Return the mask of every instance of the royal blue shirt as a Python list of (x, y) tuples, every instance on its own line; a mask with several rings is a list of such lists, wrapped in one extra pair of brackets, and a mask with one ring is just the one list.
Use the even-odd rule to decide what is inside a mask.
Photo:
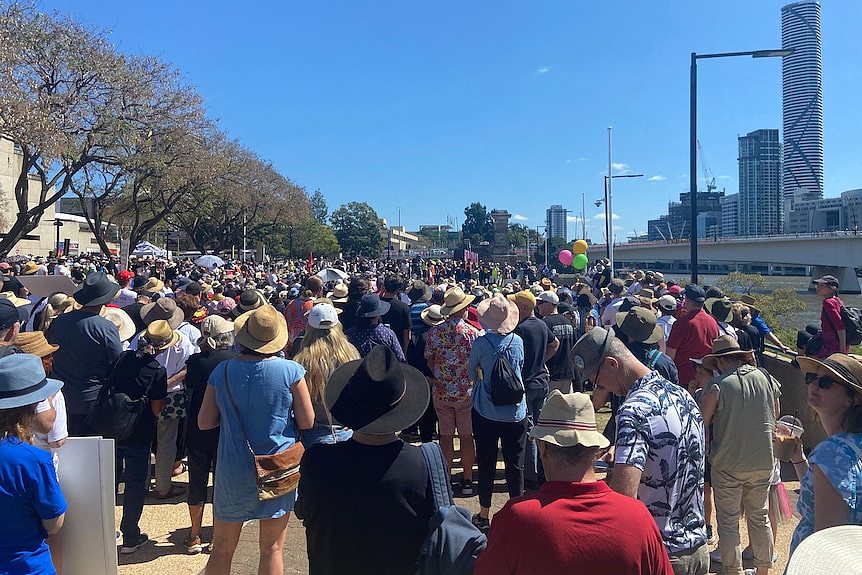
[(48, 535), (42, 525), (42, 520), (54, 519), (64, 513), (67, 507), (58, 482), (52, 458), (50, 453), (14, 438), (0, 439), (0, 542), (0, 571), (5, 575), (50, 575), (55, 573), (46, 539)]

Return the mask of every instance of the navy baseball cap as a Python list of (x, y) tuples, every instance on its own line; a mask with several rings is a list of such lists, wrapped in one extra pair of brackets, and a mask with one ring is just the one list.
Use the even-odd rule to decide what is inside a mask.
[(684, 294), (686, 298), (696, 302), (705, 302), (706, 298), (705, 290), (696, 284), (690, 284), (685, 287)]
[(8, 299), (0, 298), (0, 329), (8, 329), (21, 319), (19, 311)]

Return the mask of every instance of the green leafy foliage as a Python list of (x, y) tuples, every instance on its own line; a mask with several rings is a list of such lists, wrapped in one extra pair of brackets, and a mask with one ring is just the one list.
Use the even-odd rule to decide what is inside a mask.
[(493, 221), (486, 207), (478, 202), (474, 202), (464, 210), (465, 220), (462, 226), (462, 234), (465, 241), (469, 239), (475, 246), (483, 241), (492, 241), (493, 237)]
[(381, 245), (383, 240), (381, 232), (381, 221), (375, 210), (369, 204), (362, 202), (350, 202), (334, 211), (331, 216), (331, 226), (339, 244), (346, 255), (351, 256), (378, 257), (381, 252)]

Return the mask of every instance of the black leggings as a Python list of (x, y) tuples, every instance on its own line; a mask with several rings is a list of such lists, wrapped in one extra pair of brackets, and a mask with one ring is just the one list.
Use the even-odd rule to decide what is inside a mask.
[(190, 445), (186, 445), (187, 450), (189, 481), (187, 503), (190, 505), (204, 505), (207, 501), (207, 487), (211, 468), (215, 478), (216, 456), (217, 451), (215, 449), (211, 451), (203, 449), (199, 449)]
[(478, 490), (480, 506), (487, 508), (491, 506), (498, 451), (498, 440), (502, 449), (507, 487), (510, 497), (516, 497), (523, 494), (524, 479), (522, 457), (525, 447), (527, 424), (526, 418), (518, 422), (507, 423), (494, 421), (481, 416), (475, 409), (471, 411), (478, 469)]

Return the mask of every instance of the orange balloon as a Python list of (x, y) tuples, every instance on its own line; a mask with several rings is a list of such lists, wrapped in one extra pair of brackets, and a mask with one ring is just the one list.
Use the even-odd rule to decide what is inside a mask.
[(572, 252), (577, 255), (587, 253), (588, 245), (586, 241), (582, 239), (573, 242)]

